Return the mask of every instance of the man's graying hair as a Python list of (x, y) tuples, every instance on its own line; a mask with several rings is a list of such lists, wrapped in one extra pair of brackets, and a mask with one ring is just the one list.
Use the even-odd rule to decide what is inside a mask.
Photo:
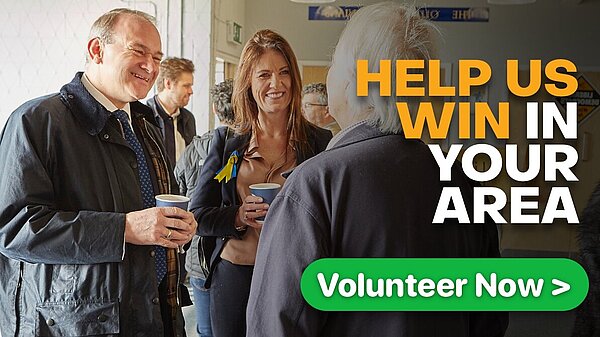
[(379, 60), (392, 60), (393, 65), (396, 60), (425, 60), (426, 68), (424, 72), (425, 82), (427, 75), (427, 63), (434, 55), (434, 40), (437, 36), (438, 31), (435, 25), (428, 20), (421, 17), (417, 8), (412, 5), (386, 2), (364, 7), (354, 14), (342, 33), (334, 53), (332, 66), (341, 77), (341, 82), (346, 82), (345, 94), (350, 110), (345, 113), (356, 115), (366, 114), (366, 119), (368, 123), (377, 127), (384, 132), (399, 133), (402, 129), (396, 107), (396, 101), (406, 101), (413, 112), (420, 98), (394, 96), (396, 89), (395, 81), (396, 75), (395, 65), (392, 68), (391, 74), (392, 84), (392, 97), (380, 97), (378, 83), (369, 83), (369, 92), (367, 97), (356, 97), (356, 60), (368, 60), (368, 72), (373, 73), (380, 72), (379, 65)]
[(233, 89), (233, 79), (228, 79), (216, 85), (210, 90), (211, 97), (216, 110), (216, 114), (220, 121), (229, 126), (233, 126), (235, 118), (231, 100)]
[[(101, 43), (106, 44), (114, 43), (113, 34), (113, 29), (118, 18), (122, 15), (131, 15), (147, 21), (156, 27), (155, 19), (153, 16), (141, 11), (124, 8), (117, 8), (106, 13), (101, 16), (93, 23), (88, 37), (88, 41), (95, 38), (99, 39)], [(89, 57), (86, 57), (86, 61), (89, 61)]]
[(311, 83), (304, 86), (302, 92), (303, 97), (304, 95), (313, 93), (317, 94), (318, 100), (320, 104), (328, 105), (327, 94), (327, 89), (325, 84), (320, 82), (318, 83)]

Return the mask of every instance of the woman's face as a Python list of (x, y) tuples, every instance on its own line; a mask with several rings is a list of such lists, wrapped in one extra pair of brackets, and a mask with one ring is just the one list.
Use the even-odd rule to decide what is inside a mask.
[(288, 113), (292, 95), (291, 90), (291, 72), (288, 64), (281, 53), (272, 49), (268, 49), (260, 58), (253, 69), (251, 87), (253, 96), (258, 106), (259, 110), (265, 113)]

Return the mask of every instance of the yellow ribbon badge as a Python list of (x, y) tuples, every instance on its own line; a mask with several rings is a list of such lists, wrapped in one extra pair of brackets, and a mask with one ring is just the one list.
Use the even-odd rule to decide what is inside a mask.
[(221, 169), (219, 170), (214, 178), (220, 182), (225, 178), (225, 183), (228, 183), (230, 179), (235, 178), (237, 173), (236, 165), (238, 160), (238, 154), (237, 150), (233, 151), (228, 160), (226, 165)]

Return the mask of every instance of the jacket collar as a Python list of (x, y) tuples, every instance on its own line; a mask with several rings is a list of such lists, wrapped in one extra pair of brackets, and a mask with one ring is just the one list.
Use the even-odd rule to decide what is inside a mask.
[[(248, 147), (250, 140), (250, 134), (240, 135), (236, 134), (227, 140), (225, 144), (225, 149), (224, 153), (226, 154), (227, 158), (224, 158), (224, 160), (228, 159), (228, 157), (233, 151), (237, 150), (239, 155), (243, 155)], [(238, 167), (239, 170), (239, 164)]]
[(388, 135), (388, 134), (384, 133), (376, 127), (367, 123), (366, 121), (363, 121), (343, 130), (334, 137), (330, 143), (327, 150), (329, 150), (343, 147), (359, 142)]
[(154, 117), (156, 120), (168, 117), (169, 116), (162, 106), (158, 100), (158, 95), (155, 95), (155, 96), (148, 100), (147, 104), (151, 107), (154, 113)]
[(147, 121), (156, 127), (160, 128), (159, 124), (154, 117), (154, 113), (152, 109), (146, 105), (138, 101), (133, 101), (135, 102), (130, 102), (131, 112), (133, 118), (143, 119)]
[[(103, 130), (110, 116), (109, 111), (92, 96), (82, 84), (81, 79), (83, 72), (78, 72), (70, 83), (63, 86), (60, 90), (61, 99), (78, 121), (86, 130), (91, 135), (96, 135)], [(132, 119), (137, 118), (143, 118), (155, 125), (156, 121), (154, 120), (152, 110), (140, 102), (135, 101), (130, 103)]]

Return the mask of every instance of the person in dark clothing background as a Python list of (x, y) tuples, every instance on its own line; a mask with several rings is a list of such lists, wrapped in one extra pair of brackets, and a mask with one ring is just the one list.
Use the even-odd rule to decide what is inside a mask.
[(182, 58), (171, 57), (162, 61), (160, 65), (160, 71), (156, 83), (158, 94), (147, 101), (147, 105), (153, 110), (158, 123), (161, 128), (163, 135), (168, 157), (173, 166), (196, 134), (196, 123), (193, 114), (185, 108), (189, 102), (191, 95), (193, 94), (194, 68), (192, 61)]
[[(194, 235), (190, 248), (186, 253), (185, 264), (193, 291), (197, 325), (197, 333), (203, 337), (212, 337), (212, 332), (210, 318), (210, 295), (204, 285), (207, 274), (207, 266), (202, 264), (211, 257), (202, 256), (203, 252), (199, 247), (202, 237)], [(215, 130), (210, 130), (201, 136), (195, 136), (178, 161), (174, 172), (181, 192), (190, 198), (193, 194), (201, 171), (208, 154)], [(235, 118), (231, 102), (233, 87), (233, 81), (229, 79), (216, 85), (211, 89), (212, 109), (222, 126), (217, 128), (217, 132), (233, 134), (233, 130), (228, 128), (233, 125)]]
[[(194, 136), (191, 142), (192, 146), (187, 147), (175, 166), (175, 173), (181, 194), (191, 197), (196, 186), (205, 159), (206, 159), (215, 130), (208, 131), (200, 136)], [(234, 114), (231, 101), (231, 97), (233, 88), (233, 79), (228, 79), (212, 87), (210, 92), (212, 103), (212, 110), (221, 125), (216, 128), (225, 130), (226, 127), (232, 127), (234, 123)]]
[(357, 97), (357, 60), (367, 60), (370, 74), (379, 72), (379, 60), (423, 60), (425, 64), (432, 57), (435, 28), (431, 22), (420, 16), (414, 5), (388, 2), (364, 7), (353, 14), (338, 42), (327, 78), (329, 110), (342, 129), (331, 141), (325, 151), (295, 168), (269, 209), (261, 234), (251, 287), (247, 313), (248, 337), (281, 336), (303, 336), (460, 337), (503, 337), (508, 323), (508, 312), (390, 312), (364, 311), (324, 312), (311, 307), (302, 296), (300, 282), (304, 270), (314, 261), (324, 258), (499, 258), (497, 229), (494, 223), (463, 225), (450, 221), (441, 225), (432, 223), (443, 186), (456, 186), (466, 200), (473, 200), (472, 184), (457, 164), (453, 166), (451, 182), (439, 182), (439, 167), (428, 147), (421, 140), (404, 138), (396, 106), (396, 101), (406, 101), (414, 108), (419, 99), (392, 96), (381, 96), (378, 82), (369, 83), (368, 97)]

